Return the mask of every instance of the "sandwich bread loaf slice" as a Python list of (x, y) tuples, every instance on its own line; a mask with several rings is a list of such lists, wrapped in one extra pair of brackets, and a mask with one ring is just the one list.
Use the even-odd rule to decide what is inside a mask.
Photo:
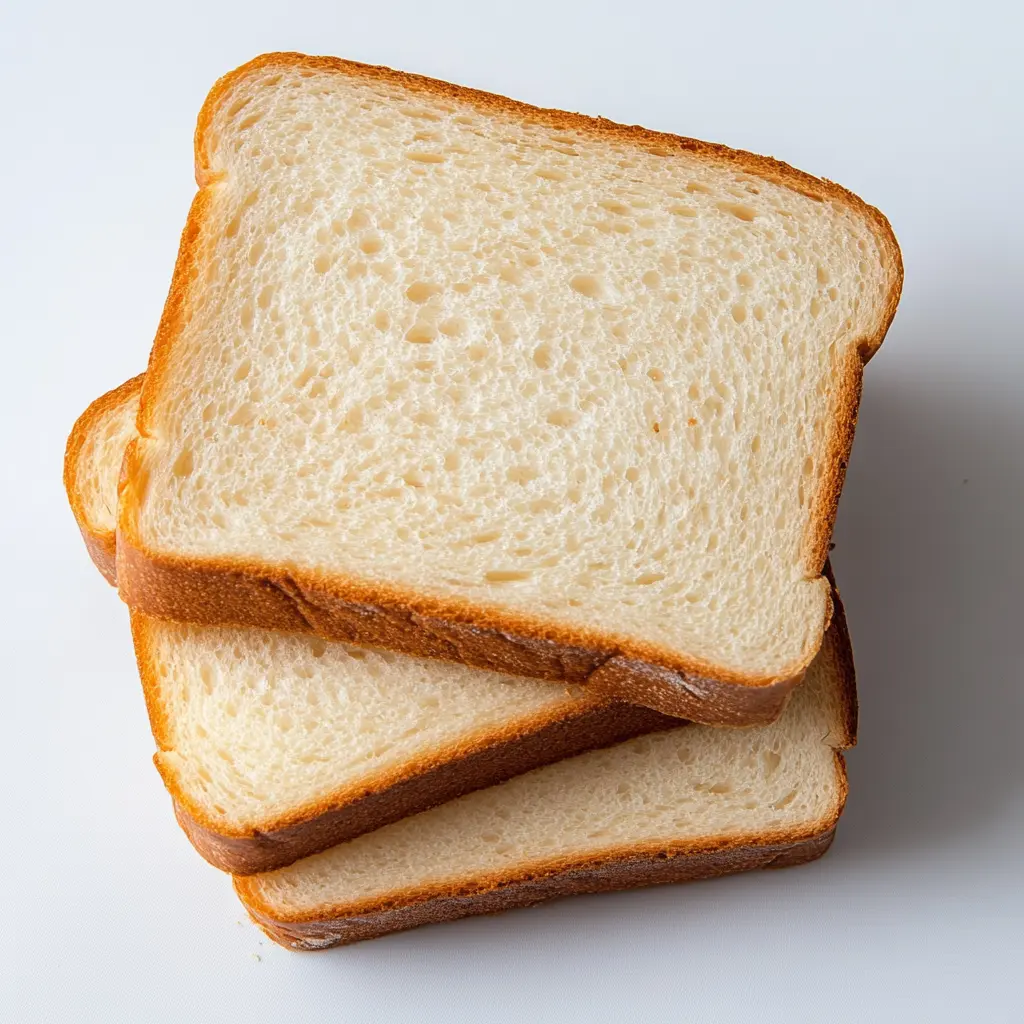
[(830, 616), (829, 584), (821, 575), (856, 418), (863, 364), (882, 343), (903, 281), (899, 251), (886, 218), (851, 193), (768, 158), (608, 121), (534, 107), (437, 81), (331, 58), (270, 53), (218, 81), (200, 114), (195, 145), (197, 192), (140, 398), (139, 437), (128, 446), (118, 522), (118, 580), (127, 603), (149, 615), (209, 625), (256, 625), (569, 683), (712, 725), (773, 720), (817, 651)]
[[(250, 629), (206, 627), (158, 621), (135, 612), (131, 618), (138, 662), (157, 751), (154, 760), (174, 801), (178, 819), (200, 853), (219, 868), (241, 874), (278, 867), (431, 806), (551, 761), (680, 722), (649, 710), (588, 695), (579, 685), (562, 687), (453, 665), (354, 648), (313, 637)], [(69, 498), (90, 552), (104, 575), (112, 571), (118, 472), (125, 444), (133, 434), (141, 378), (136, 378), (93, 403), (76, 424), (68, 444), (65, 472)]]
[(819, 654), (777, 723), (741, 731), (693, 725), (639, 738), (544, 767), (389, 826), (278, 871), (234, 880), (236, 889), (254, 921), (277, 942), (294, 949), (319, 949), (371, 938), (422, 924), (520, 907), (559, 896), (702, 878), (750, 869), (798, 864), (818, 857), (829, 847), (847, 793), (842, 750), (855, 741), (856, 701), (849, 643), (839, 608)]
[(64, 464), (64, 486), (73, 513), (91, 558), (104, 577), (116, 586), (116, 527), (118, 475), (127, 444), (136, 437), (136, 419), (144, 374), (133, 378), (94, 401), (75, 423), (67, 442)]

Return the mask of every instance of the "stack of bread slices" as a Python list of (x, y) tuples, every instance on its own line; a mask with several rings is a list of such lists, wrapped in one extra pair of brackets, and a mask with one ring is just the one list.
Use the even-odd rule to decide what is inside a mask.
[(276, 941), (316, 950), (422, 924), (535, 903), (553, 897), (808, 862), (828, 849), (847, 793), (841, 751), (855, 741), (856, 702), (850, 641), (826, 560), (867, 361), (885, 337), (903, 282), (899, 250), (885, 217), (846, 190), (771, 159), (336, 59), (270, 53), (219, 80), (201, 111), (194, 145), (198, 186), (146, 373), (95, 401), (73, 427), (64, 468), (68, 496), (93, 560), (126, 601), (161, 774), (182, 828), (202, 857), (230, 874), (249, 915)]

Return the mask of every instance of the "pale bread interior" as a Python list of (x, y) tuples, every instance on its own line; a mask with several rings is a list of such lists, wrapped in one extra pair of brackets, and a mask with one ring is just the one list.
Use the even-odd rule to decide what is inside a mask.
[[(188, 626), (135, 615), (133, 625), (140, 644), (140, 665), (150, 687), (150, 707), (162, 742), (156, 761), (167, 782), (208, 827), (227, 833), (249, 833), (284, 819), (299, 820), (318, 805), (333, 806), (366, 790), (385, 786), (390, 776), (453, 760), (499, 734), (529, 733), (537, 722), (569, 718), (599, 704), (577, 687), (560, 687), (530, 680), (269, 631)], [(138, 393), (127, 394), (92, 419), (80, 450), (77, 476), (92, 531), (113, 530), (118, 473), (125, 444), (134, 436)]]
[(709, 846), (741, 839), (759, 842), (816, 835), (832, 826), (845, 798), (845, 775), (836, 749), (848, 745), (843, 671), (829, 633), (807, 676), (776, 724), (748, 729), (721, 729), (692, 725), (631, 740), (547, 766), (400, 821), (279, 870), (246, 879), (239, 892), (276, 920), (326, 917), (409, 897), (417, 891), (474, 885), (489, 878), (511, 878), (555, 863), (571, 869), (573, 862), (618, 852)]
[(139, 402), (139, 389), (125, 393), (117, 402), (109, 403), (91, 419), (78, 455), (78, 467), (75, 483), (86, 528), (96, 534), (113, 534), (116, 526), (119, 473), (125, 449), (130, 440), (136, 437), (136, 418)]
[(399, 777), (454, 760), (496, 736), (531, 732), (532, 723), (569, 717), (592, 705), (580, 687), (567, 687), (377, 651), (363, 650), (304, 636), (292, 636), (261, 630), (190, 626), (149, 619), (136, 624), (150, 653), (155, 706), (163, 726), (157, 764), (174, 791), (183, 795), (192, 814), (199, 814), (207, 826), (228, 835), (310, 816), (311, 808), (324, 810), (386, 786)]
[(833, 441), (858, 343), (879, 334), (898, 271), (865, 209), (838, 199), (818, 201), (712, 156), (576, 127), (551, 128), (543, 118), (351, 74), (269, 65), (240, 77), (215, 103), (199, 155), (209, 200), (196, 243), (194, 288), (184, 294), (182, 326), (153, 386), (137, 481), (147, 481), (136, 524), (138, 540), (150, 553), (219, 557), (325, 572), (478, 606), (509, 610), (748, 678), (784, 677), (800, 670), (821, 641), (829, 589), (808, 558), (821, 523), (823, 489), (836, 486)]

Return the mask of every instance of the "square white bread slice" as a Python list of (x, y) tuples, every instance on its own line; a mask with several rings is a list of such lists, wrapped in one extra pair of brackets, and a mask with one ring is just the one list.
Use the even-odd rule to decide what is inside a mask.
[(142, 394), (138, 440), (129, 447), (119, 516), (118, 576), (126, 601), (146, 614), (186, 621), (276, 628), (577, 684), (712, 725), (773, 720), (821, 644), (830, 613), (829, 588), (821, 574), (854, 428), (864, 362), (880, 344), (895, 310), (903, 276), (898, 248), (885, 217), (844, 189), (763, 157), (584, 116), (537, 108), (440, 82), (335, 59), (271, 53), (218, 81), (199, 116), (195, 153), (198, 185)]
[[(561, 758), (680, 722), (656, 712), (589, 695), (579, 685), (565, 687), (388, 653), (361, 650), (311, 637), (253, 629), (208, 627), (162, 622), (134, 612), (131, 620), (141, 678), (157, 750), (154, 760), (173, 799), (179, 821), (201, 854), (214, 865), (237, 874), (270, 870), (470, 791)], [(112, 576), (118, 473), (125, 445), (133, 435), (141, 378), (136, 378), (93, 403), (76, 424), (68, 443), (65, 470), (68, 496), (90, 553), (104, 575)]]
[(831, 842), (847, 791), (842, 749), (854, 743), (856, 701), (848, 640), (840, 611), (806, 677), (777, 723), (741, 731), (693, 725), (639, 738), (544, 767), (389, 826), (278, 871), (234, 880), (236, 889), (254, 921), (275, 941), (295, 949), (319, 949), (376, 937), (418, 925), (523, 906), (559, 896), (702, 878), (745, 870), (802, 863), (822, 855)]

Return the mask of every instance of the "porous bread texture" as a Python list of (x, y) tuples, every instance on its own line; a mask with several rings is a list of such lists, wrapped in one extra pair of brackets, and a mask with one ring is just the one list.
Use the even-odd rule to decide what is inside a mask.
[[(260, 883), (235, 882), (252, 914), (274, 939), (299, 948), (320, 948), (429, 921), (506, 908), (576, 891), (589, 891), (690, 878), (811, 859), (825, 851), (833, 835), (828, 820), (811, 823), (807, 829), (742, 837), (703, 837), (699, 842), (672, 843), (670, 862), (637, 846), (627, 851), (599, 852), (583, 870), (577, 856), (573, 870), (547, 862), (546, 877), (531, 881), (528, 874), (539, 866), (530, 864), (518, 872), (525, 880), (508, 885), (517, 872), (509, 872), (479, 896), (430, 898), (417, 904), (424, 892), (420, 891), (395, 912), (377, 912), (368, 917), (343, 921), (329, 919), (346, 910), (321, 906), (314, 912), (300, 916), (313, 922), (312, 931), (290, 925), (295, 912), (260, 896)], [(70, 500), (88, 541), (87, 526), (102, 530), (102, 519), (89, 524), (79, 511), (86, 506), (76, 487), (90, 471), (98, 476), (93, 489), (102, 490), (116, 477), (117, 453), (99, 443), (113, 421), (129, 422), (140, 382), (138, 377), (95, 402), (78, 421), (69, 440), (65, 476)], [(182, 649), (176, 647), (162, 670), (152, 657), (169, 637), (160, 630), (184, 630), (195, 634), (210, 652), (211, 641), (225, 671), (233, 680), (239, 657), (258, 663), (248, 642), (253, 637), (264, 654), (278, 643), (311, 645), (306, 657), (284, 659), (286, 679), (312, 679), (307, 662), (342, 648), (317, 641), (237, 630), (204, 630), (147, 621), (136, 614), (134, 624), (145, 623), (148, 670), (142, 673), (165, 681)], [(853, 742), (855, 723), (852, 665), (842, 608), (837, 599), (837, 614), (831, 633), (801, 694), (817, 687), (822, 678), (829, 681), (815, 697), (823, 725), (827, 726), (826, 740), (838, 748)], [(183, 677), (206, 691), (198, 700), (200, 715), (186, 716), (184, 728), (175, 727), (173, 702), (164, 707), (160, 702), (176, 689), (165, 682), (147, 686), (147, 700), (160, 746), (167, 735), (182, 735), (202, 748), (210, 736), (202, 722), (216, 719), (203, 704), (217, 706), (209, 658), (205, 663), (188, 661)], [(295, 727), (289, 713), (285, 722), (273, 694), (274, 671), (244, 689), (255, 690), (260, 706), (251, 721), (267, 729), (268, 737), (276, 728), (278, 740)], [(228, 706), (239, 696), (235, 690), (220, 697), (228, 718), (238, 719), (238, 709)], [(478, 877), (461, 880), (462, 890), (487, 888), (488, 880)], [(173, 779), (175, 756), (161, 765), (166, 779)], [(302, 804), (286, 812), (299, 819), (309, 803), (304, 792)], [(767, 775), (774, 771), (775, 750), (764, 755)], [(722, 783), (716, 782), (696, 789), (722, 794)], [(320, 707), (320, 694), (308, 694), (306, 703)], [(841, 759), (836, 761), (841, 791), (845, 792)], [(212, 782), (223, 766), (215, 761), (216, 768), (203, 783)], [(352, 652), (357, 660), (377, 657), (369, 652)], [(169, 781), (170, 788), (178, 790), (180, 815), (184, 790)], [(197, 822), (184, 819), (183, 824), (192, 836)], [(231, 643), (231, 650), (214, 642), (217, 635)], [(424, 668), (436, 674), (439, 666), (427, 664)], [(386, 661), (416, 663), (384, 656)], [(796, 799), (785, 794), (784, 805)], [(222, 749), (217, 754), (221, 762), (226, 760)]]
[(829, 611), (822, 565), (856, 410), (862, 360), (882, 339), (899, 293), (899, 254), (884, 218), (842, 190), (762, 158), (552, 111), (344, 62), (279, 55), (255, 61), (214, 90), (197, 132), (198, 196), (147, 382), (122, 527), (148, 560), (252, 567), (401, 594), (426, 596), (467, 623), (517, 622), (514, 633), (563, 639), (719, 679), (762, 683), (798, 676), (818, 648)]
[(849, 665), (845, 634), (833, 630), (782, 717), (770, 726), (737, 731), (691, 726), (631, 740), (551, 765), (404, 820), (277, 871), (236, 880), (236, 888), (258, 922), (270, 925), (272, 935), (289, 922), (335, 922), (343, 927), (320, 936), (320, 946), (345, 938), (344, 919), (400, 910), (425, 900), (475, 896), (517, 882), (643, 856), (684, 855), (744, 846), (795, 843), (831, 833), (847, 795), (841, 750), (852, 742)]
[[(157, 621), (134, 612), (131, 620), (144, 690), (158, 750), (154, 760), (175, 801), (184, 827), (201, 853), (219, 867), (242, 873), (275, 867), (448, 798), (560, 757), (671, 724), (671, 720), (583, 695), (578, 687), (562, 688), (520, 679), (258, 630), (202, 628)], [(96, 400), (78, 420), (68, 443), (67, 493), (98, 568), (107, 574), (106, 542), (114, 544), (112, 511), (123, 450), (110, 441), (133, 436), (141, 376)]]
[(143, 374), (131, 379), (92, 402), (75, 423), (67, 441), (64, 465), (64, 485), (71, 507), (90, 554), (103, 574), (111, 583), (115, 582), (115, 533), (117, 512), (119, 471), (127, 444), (137, 436), (136, 421)]
[[(127, 444), (136, 436), (135, 421), (138, 405), (138, 393), (123, 403), (104, 410), (95, 428), (89, 432), (89, 441), (81, 452), (81, 470), (83, 506), (89, 525), (98, 532), (113, 533), (116, 525), (117, 495), (117, 472)], [(113, 474), (104, 470), (110, 467), (116, 468)]]
[(223, 836), (247, 836), (316, 815), (309, 810), (335, 808), (386, 786), (389, 780), (463, 756), (500, 734), (525, 735), (542, 723), (575, 716), (601, 703), (584, 697), (580, 687), (557, 688), (545, 683), (327, 642), (317, 638), (258, 630), (191, 626), (142, 618), (133, 623), (159, 749), (155, 759), (162, 776), (189, 813)]

